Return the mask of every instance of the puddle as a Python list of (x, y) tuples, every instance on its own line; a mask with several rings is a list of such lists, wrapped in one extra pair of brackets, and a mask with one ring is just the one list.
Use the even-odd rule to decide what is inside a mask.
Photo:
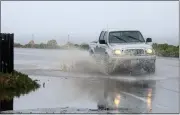
[[(110, 76), (102, 74), (94, 64), (89, 57), (87, 52), (81, 51), (65, 51), (57, 50), (42, 50), (20, 49), (16, 49), (15, 58), (15, 65), (16, 69), (20, 71), (28, 74), (33, 79), (38, 79), (42, 87), (35, 91), (18, 97), (14, 97), (14, 101), (13, 105), (15, 110), (19, 111), (23, 110), (27, 112), (31, 112), (35, 111), (51, 113), (52, 112), (69, 111), (68, 109), (64, 110), (60, 109), (65, 107), (72, 108), (84, 109), (86, 112), (93, 109), (96, 114), (99, 105), (103, 104), (107, 104), (109, 108), (115, 108), (117, 107), (122, 108), (121, 113), (135, 113), (150, 112), (154, 113), (173, 112), (178, 112), (178, 101), (179, 93), (170, 91), (165, 89), (177, 89), (178, 83), (170, 80), (174, 77), (177, 81), (178, 72), (178, 68), (172, 69), (171, 71), (171, 66), (164, 65), (164, 59), (157, 60), (157, 70), (155, 74), (148, 74), (141, 72), (133, 75), (125, 72), (126, 71)], [(171, 64), (172, 60), (166, 60), (166, 64)], [(62, 72), (63, 65), (65, 69)], [(38, 56), (34, 57), (37, 52)], [(173, 61), (174, 65), (177, 61)], [(51, 51), (51, 55), (48, 54)], [(31, 62), (31, 64), (27, 62)], [(25, 64), (22, 62), (26, 62)]]

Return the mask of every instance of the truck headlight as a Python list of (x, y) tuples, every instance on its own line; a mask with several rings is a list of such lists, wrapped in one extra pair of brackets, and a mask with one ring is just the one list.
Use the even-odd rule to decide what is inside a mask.
[(146, 53), (149, 54), (153, 54), (153, 50), (151, 49), (146, 49)]
[(115, 50), (112, 52), (116, 55), (120, 55), (121, 54), (121, 50)]

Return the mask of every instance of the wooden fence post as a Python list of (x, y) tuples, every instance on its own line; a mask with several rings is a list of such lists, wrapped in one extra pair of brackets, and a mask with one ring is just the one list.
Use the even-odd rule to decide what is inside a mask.
[[(14, 34), (8, 34), (0, 33), (0, 72), (6, 73), (9, 72), (7, 73), (12, 73), (14, 70)], [(9, 100), (0, 100), (0, 111), (11, 110), (13, 110), (13, 99)]]

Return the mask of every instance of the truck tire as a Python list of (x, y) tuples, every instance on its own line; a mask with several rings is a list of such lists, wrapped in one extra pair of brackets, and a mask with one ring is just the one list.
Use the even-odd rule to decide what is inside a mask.
[(93, 50), (89, 51), (89, 55), (92, 56), (93, 56), (93, 51), (91, 51)]
[(90, 57), (93, 57), (91, 58), (95, 59), (95, 56), (93, 51), (91, 50), (89, 53)]
[(155, 63), (156, 62), (149, 64), (144, 67), (144, 70), (149, 73), (155, 73), (156, 68), (155, 65), (156, 67)]
[(110, 63), (109, 56), (106, 54), (104, 57), (103, 62), (104, 60), (104, 69), (105, 73), (110, 75), (111, 74), (114, 72), (114, 65), (111, 61)]

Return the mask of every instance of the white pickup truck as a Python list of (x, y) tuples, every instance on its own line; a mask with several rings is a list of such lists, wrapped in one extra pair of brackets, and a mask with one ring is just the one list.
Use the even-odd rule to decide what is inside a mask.
[(151, 38), (147, 38), (146, 41), (144, 39), (140, 31), (132, 30), (125, 31), (115, 30), (105, 30), (100, 33), (99, 39), (98, 41), (94, 41), (90, 43), (89, 51), (90, 55), (94, 57), (96, 60), (100, 60), (104, 64), (105, 70), (108, 74), (112, 73), (114, 70), (120, 67), (130, 68), (139, 67), (150, 73), (154, 73), (155, 71), (155, 63), (156, 59), (155, 52), (149, 42), (153, 42)]

